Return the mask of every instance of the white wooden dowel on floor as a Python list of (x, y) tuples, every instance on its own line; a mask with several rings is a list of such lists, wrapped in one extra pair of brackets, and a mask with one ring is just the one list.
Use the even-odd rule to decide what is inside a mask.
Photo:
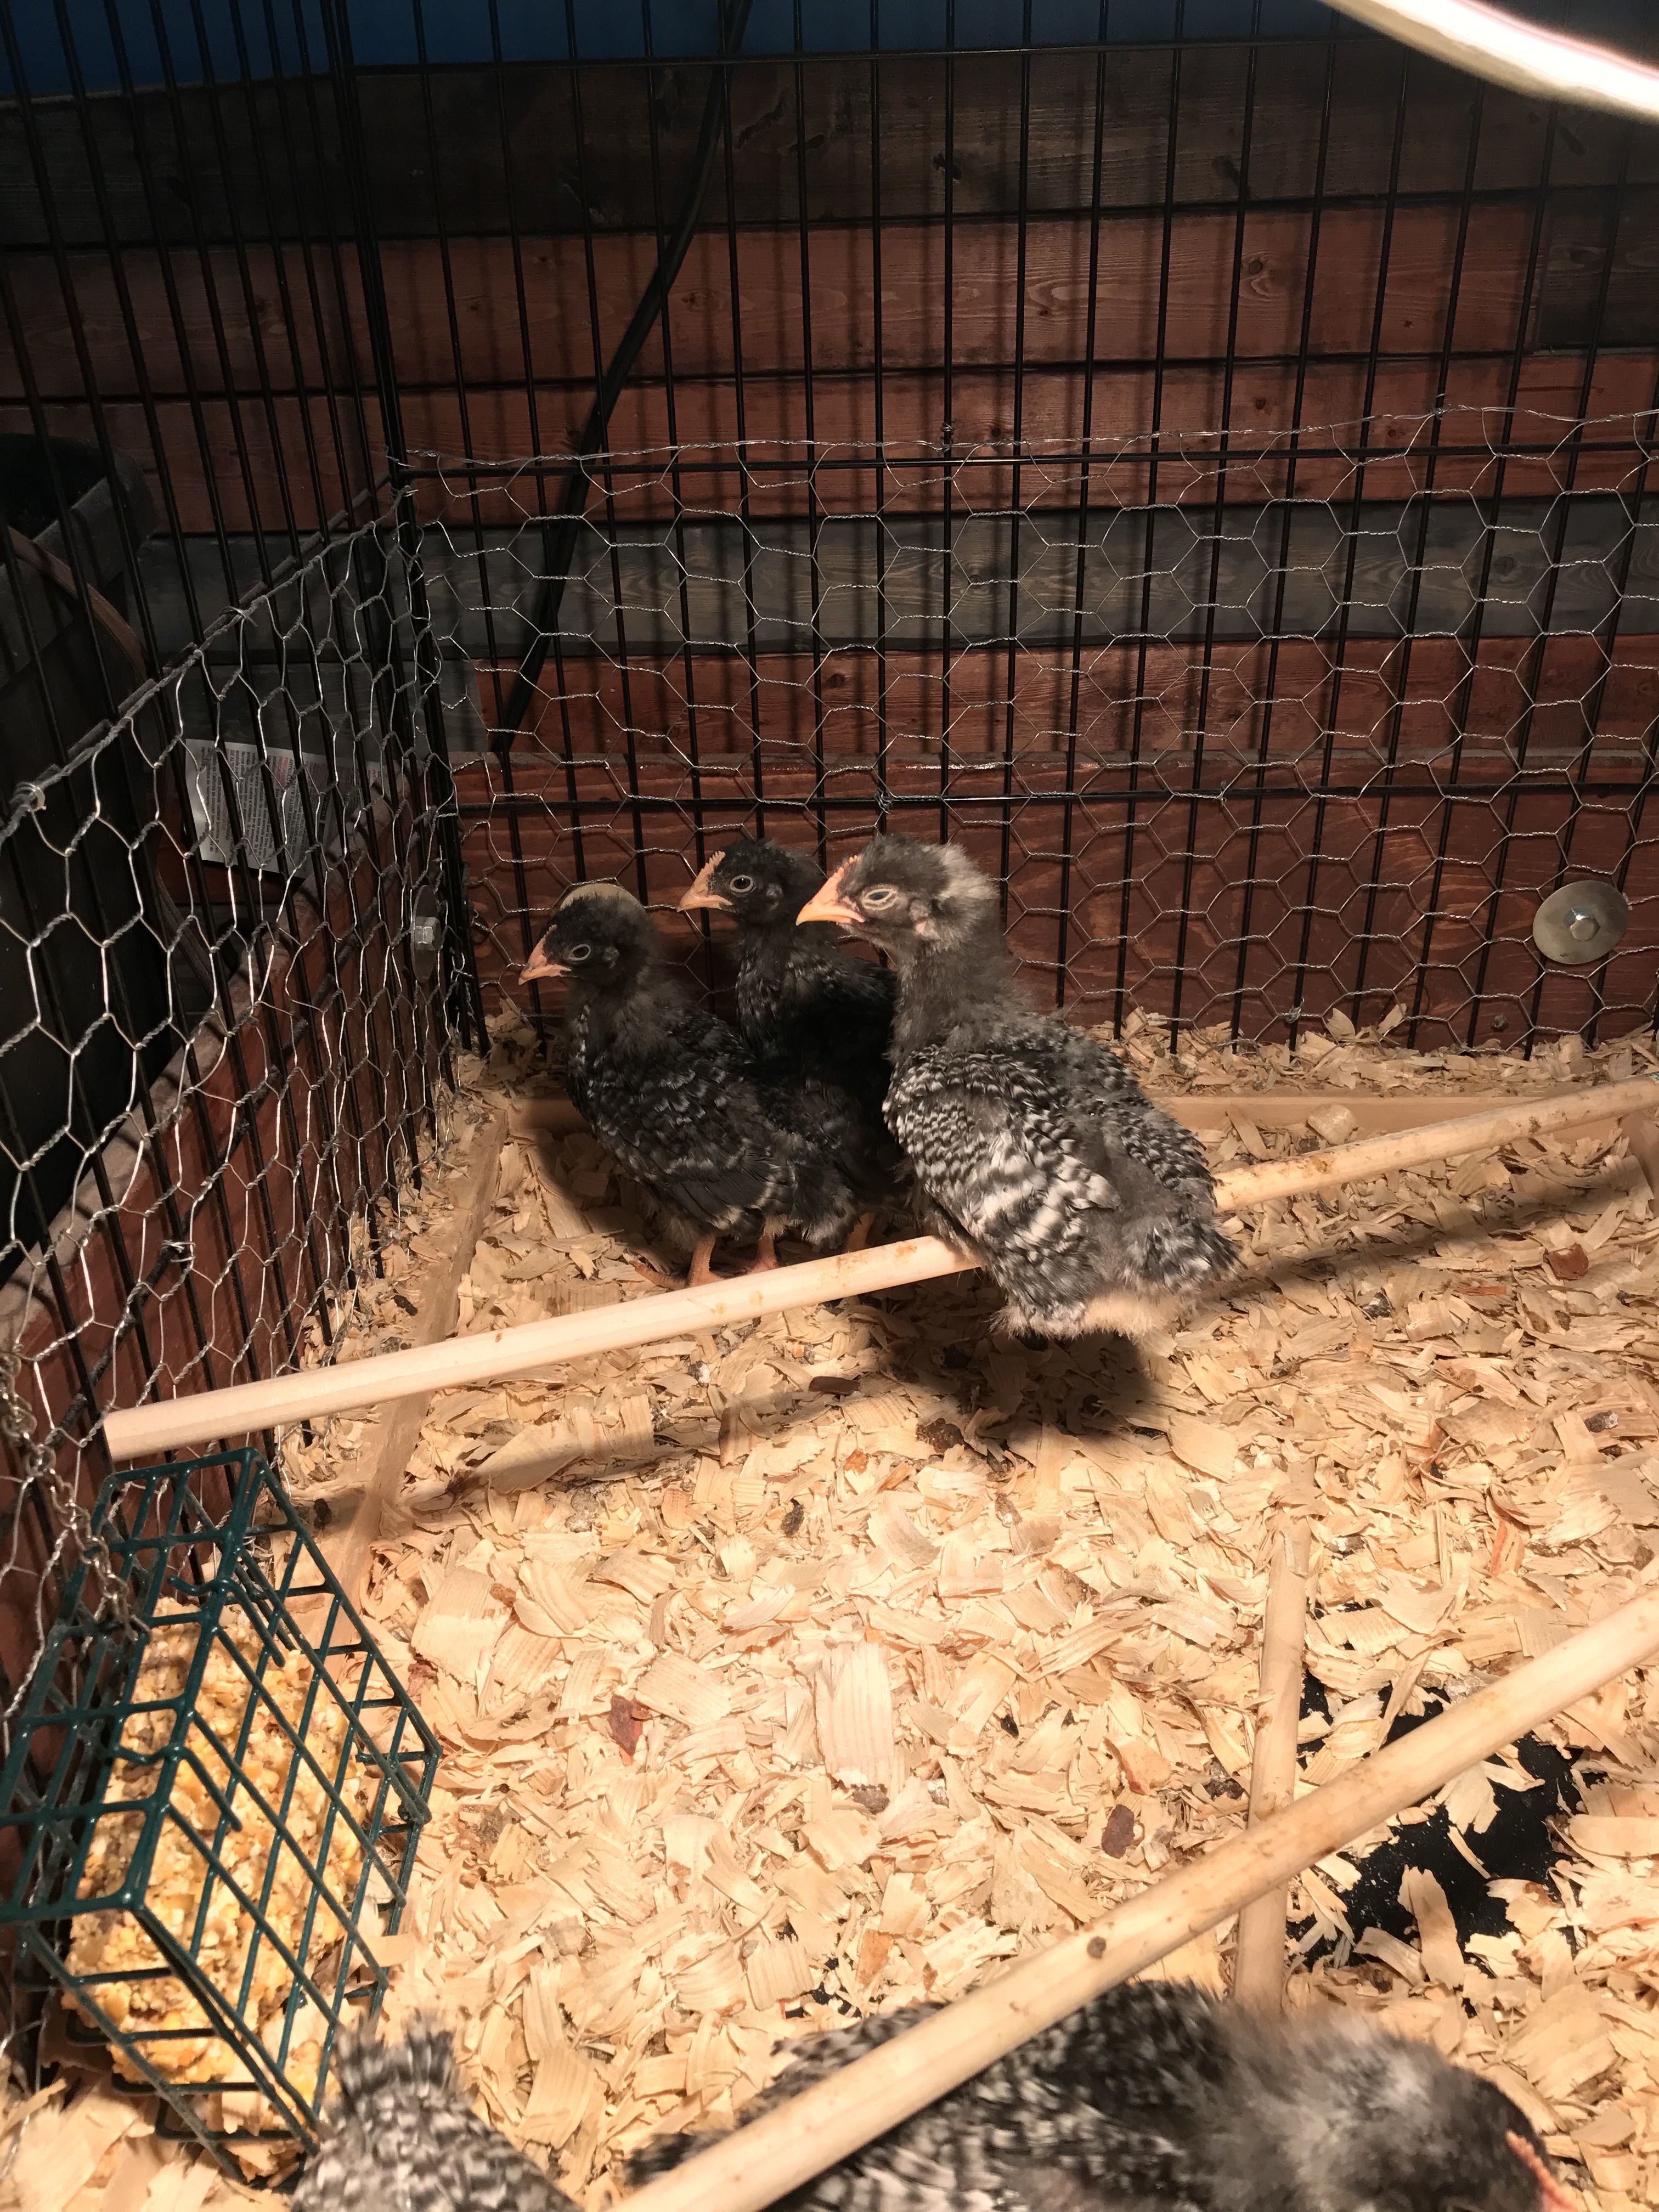
[[(1279, 1522), (1273, 1532), (1260, 1664), (1260, 1689), (1248, 1816), (1255, 1823), (1273, 1815), (1292, 1802), (1298, 1769), (1297, 1741), (1304, 1674), (1311, 1531), (1304, 1520)], [(1281, 1885), (1251, 1900), (1240, 1912), (1232, 1976), (1232, 1994), (1236, 2000), (1267, 2013), (1281, 2009), (1285, 1976), (1288, 1888)]]
[(626, 2198), (626, 2212), (758, 2212), (983, 2069), (1013, 2047), (1238, 1911), (1250, 1899), (1279, 1888), (1315, 1862), (1342, 1848), (1659, 1650), (1659, 1589), (1650, 1588), (1597, 1624), (1454, 1706), (1117, 1909), (1096, 1927), (1048, 1947)]
[(459, 1385), (534, 1373), (599, 1353), (736, 1324), (793, 1306), (821, 1303), (970, 1269), (973, 1263), (933, 1238), (922, 1238), (647, 1297), (507, 1328), (463, 1334), (429, 1347), (417, 1347), (145, 1406), (106, 1417), (104, 1433), (112, 1458), (129, 1459), (210, 1438), (253, 1434), (265, 1428)]
[[(193, 1443), (252, 1436), (271, 1427), (455, 1386), (540, 1372), (580, 1358), (735, 1324), (785, 1309), (871, 1293), (968, 1270), (975, 1264), (937, 1238), (917, 1238), (504, 1329), (465, 1334), (444, 1342), (113, 1412), (105, 1418), (104, 1437), (112, 1460), (131, 1462)], [(1659, 1074), (1607, 1085), (1588, 1085), (1546, 1098), (1238, 1170), (1217, 1180), (1217, 1200), (1223, 1216), (1275, 1198), (1317, 1192), (1582, 1123), (1650, 1110), (1659, 1096)]]

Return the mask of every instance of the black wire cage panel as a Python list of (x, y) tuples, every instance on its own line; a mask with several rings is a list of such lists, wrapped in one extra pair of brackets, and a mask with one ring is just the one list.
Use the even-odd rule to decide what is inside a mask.
[(0, 1504), (0, 1737), (9, 1746), (41, 1664), (66, 1583), (87, 1554), (90, 1510), (108, 1465), (98, 1425), (108, 1407), (251, 1379), (328, 1357), (396, 1207), (432, 1144), (450, 1050), (444, 810), (422, 664), (425, 635), (392, 520), (340, 534), (216, 617), (201, 640), (100, 720), (71, 709), (123, 625), (109, 601), (92, 618), (21, 554), (0, 576), (0, 647), (15, 713), (5, 726), (11, 775), (0, 830), (0, 1424), (15, 1454)]
[[(326, 1292), (346, 1281), (349, 1225), (409, 1158), (447, 1045), (441, 1006), (441, 845), (427, 789), (407, 585), (387, 529), (375, 526), (323, 547), (274, 589), (231, 608), (164, 676), (135, 690), (118, 714), (58, 747), (11, 723), (11, 786), (0, 844), (0, 1264), (32, 1358), (35, 1314), (76, 1330), (71, 1280), (101, 1264), (115, 1270), (127, 1304), (118, 1339), (83, 1354), (82, 1419), (106, 1403), (115, 1359), (136, 1349), (142, 1382), (184, 1382), (192, 1362), (216, 1373), (296, 1353), (307, 1316), (328, 1329)], [(39, 639), (15, 665), (23, 701), (41, 690)], [(184, 1264), (214, 1249), (210, 1316)], [(41, 601), (27, 578), (10, 609), (27, 629)], [(72, 1409), (41, 1400), (60, 1425)]]
[[(1003, 885), (1010, 937), (1040, 993), (1121, 1030), (1133, 1010), (1257, 1041), (1337, 1017), (1433, 1048), (1621, 1029), (1651, 1020), (1659, 870), (1650, 829), (1659, 688), (1659, 530), (1636, 421), (1449, 410), (1275, 433), (1098, 439), (1079, 447), (702, 447), (604, 456), (586, 519), (563, 538), (545, 520), (553, 463), (434, 462), (422, 555), (438, 649), (492, 724), (531, 653), (545, 654), (516, 735), (454, 762), (470, 895), (485, 977), (509, 980), (568, 882), (608, 874), (667, 908), (725, 836), (763, 829), (833, 860), (878, 826), (966, 843)], [(1532, 936), (1540, 902), (1581, 877), (1613, 885), (1629, 909), (1621, 944), (1580, 966), (1544, 958)]]

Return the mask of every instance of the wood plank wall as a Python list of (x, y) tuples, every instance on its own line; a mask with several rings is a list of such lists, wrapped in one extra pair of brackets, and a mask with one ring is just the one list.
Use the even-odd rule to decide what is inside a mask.
[[(733, 71), (731, 132), (686, 265), (611, 425), (613, 447), (715, 448), (619, 502), (629, 520), (672, 516), (676, 500), (756, 519), (938, 511), (941, 460), (981, 443), (1072, 446), (1183, 434), (1204, 465), (1097, 469), (1091, 504), (1399, 499), (1425, 483), (1425, 410), (1453, 406), (1433, 484), (1504, 500), (1643, 489), (1659, 359), (1659, 134), (1553, 112), (1360, 37), (1323, 43), (1035, 54), (745, 62)], [(550, 660), (509, 765), (468, 760), (458, 777), (482, 959), (491, 979), (509, 971), (566, 881), (614, 863), (668, 897), (713, 835), (767, 806), (787, 835), (842, 839), (872, 813), (882, 779), (914, 827), (935, 830), (941, 789), (1011, 881), (1010, 914), (1030, 963), (1091, 1018), (1138, 1004), (1266, 1036), (1336, 1005), (1370, 1018), (1402, 994), (1423, 1043), (1649, 1019), (1659, 913), (1649, 836), (1659, 639), (1618, 617), (1572, 627), (1554, 636), (1333, 635), (1044, 649), (779, 650), (621, 655), (612, 637)], [(40, 404), (52, 427), (85, 432), (91, 386), (107, 431), (166, 480), (173, 543), (303, 531), (372, 477), (382, 434), (339, 128), (328, 87), (288, 84), (156, 99), (40, 105), (36, 136), (57, 178), (57, 245), (35, 198), (23, 138), (0, 113), (0, 194)], [(702, 66), (617, 64), (365, 74), (362, 149), (402, 415), (410, 450), (498, 459), (568, 447), (686, 188), (708, 78)], [(1577, 872), (1620, 874), (1636, 906), (1631, 933), (1606, 975), (1540, 974), (1525, 934), (1539, 893)], [(422, 511), (452, 549), (533, 517), (559, 478), (490, 478), (475, 496), (453, 466), (422, 483)], [(1076, 504), (1075, 470), (980, 473), (979, 503)], [(821, 454), (882, 438), (915, 469), (798, 465), (809, 428)], [(1418, 449), (1355, 471), (1353, 422)], [(494, 722), (515, 662), (479, 653), (483, 720)], [(1485, 447), (1513, 407), (1512, 434), (1540, 450), (1496, 471)], [(25, 382), (0, 360), (0, 422), (25, 418)], [(1272, 464), (1240, 466), (1238, 444), (1278, 439)], [(742, 434), (757, 465), (744, 477), (725, 450)]]

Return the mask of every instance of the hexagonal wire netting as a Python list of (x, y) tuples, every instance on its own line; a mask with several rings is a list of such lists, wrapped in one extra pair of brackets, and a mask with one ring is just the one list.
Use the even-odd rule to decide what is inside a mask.
[[(1650, 925), (1659, 864), (1645, 827), (1659, 732), (1659, 517), (1644, 492), (1651, 416), (1567, 421), (1526, 410), (1455, 410), (1289, 432), (1145, 437), (1070, 449), (689, 446), (603, 458), (580, 526), (554, 515), (568, 459), (493, 465), (427, 457), (425, 562), (441, 653), (470, 667), (495, 744), (455, 763), (475, 936), (485, 984), (504, 991), (567, 884), (609, 875), (670, 908), (707, 853), (733, 831), (763, 830), (833, 860), (878, 826), (963, 842), (1004, 884), (1010, 936), (1042, 998), (1120, 1030), (1132, 1012), (1264, 1040), (1338, 1012), (1429, 1048), (1629, 1027), (1654, 1018)], [(1584, 876), (1617, 884), (1633, 909), (1625, 947), (1586, 967), (1551, 966), (1533, 946), (1532, 916), (1552, 889)]]
[(60, 708), (66, 653), (105, 653), (121, 627), (107, 605), (88, 623), (65, 592), (15, 554), (5, 568), (11, 783), (0, 835), (0, 1381), (15, 1391), (9, 1430), (33, 1428), (33, 1448), (18, 1451), (0, 1522), (0, 1741), (26, 1696), (108, 1463), (97, 1428), (109, 1406), (246, 1380), (328, 1357), (360, 1276), (429, 1137), (449, 1050), (441, 897), (446, 781), (433, 775), (408, 578), (390, 522), (340, 537), (221, 615), (161, 678), (132, 690), (130, 668), (117, 681), (119, 713), (67, 737)]

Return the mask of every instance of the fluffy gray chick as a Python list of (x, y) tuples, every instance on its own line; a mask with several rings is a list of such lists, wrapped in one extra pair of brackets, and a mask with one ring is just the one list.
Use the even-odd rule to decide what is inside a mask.
[[(1113, 1990), (1029, 2041), (936, 2103), (781, 2202), (793, 2212), (1549, 2212), (1572, 2211), (1523, 2115), (1500, 2091), (1425, 2048), (1344, 2022), (1268, 2023), (1186, 1985), (1144, 1982)], [(937, 2008), (924, 2006), (867, 2021), (810, 2042), (747, 2112), (752, 2118), (882, 2044)], [(632, 2160), (629, 2179), (635, 2185), (692, 2156), (709, 2138), (679, 2136), (649, 2144)]]
[(437, 2021), (416, 2020), (401, 2042), (383, 2045), (367, 2033), (342, 2042), (332, 2065), (334, 2094), (325, 2114), (321, 2146), (306, 2167), (291, 2199), (292, 2212), (576, 2212), (570, 2201), (496, 2130), (475, 2116), (456, 2068), (450, 2031)]
[(801, 922), (839, 921), (886, 952), (900, 978), (884, 1117), (908, 1158), (936, 1233), (976, 1257), (1003, 1290), (1009, 1327), (1039, 1337), (1068, 1339), (1101, 1329), (1144, 1337), (1229, 1273), (1237, 1254), (1217, 1221), (1212, 1180), (1201, 1145), (1147, 1096), (1126, 1065), (1097, 1040), (1024, 1003), (1002, 939), (996, 889), (962, 850), (883, 836), (873, 840), (799, 911)]

